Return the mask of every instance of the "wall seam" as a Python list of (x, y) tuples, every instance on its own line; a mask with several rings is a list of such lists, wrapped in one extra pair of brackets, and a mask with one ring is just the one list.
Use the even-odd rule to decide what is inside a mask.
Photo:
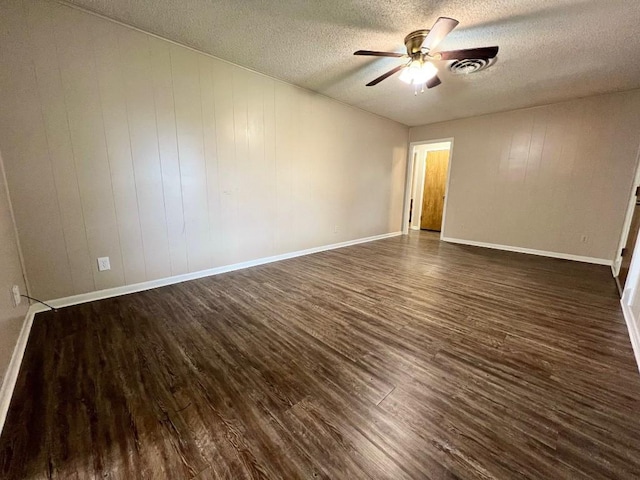
[[(213, 253), (211, 249), (212, 242), (211, 215), (210, 197), (209, 176), (209, 167), (207, 159), (207, 146), (205, 140), (205, 123), (203, 99), (202, 64), (201, 60), (199, 57), (197, 61), (198, 71), (198, 78), (200, 113), (200, 117), (202, 128), (202, 133), (201, 138), (205, 177), (205, 182), (207, 213), (206, 217), (207, 219), (209, 244), (208, 255), (209, 258), (208, 263), (211, 269), (213, 265)], [(210, 69), (205, 68), (205, 73), (210, 71)], [(215, 100), (214, 102), (214, 116), (215, 114)]]
[[(138, 186), (136, 180), (135, 165), (135, 161), (132, 143), (131, 128), (131, 124), (129, 114), (129, 105), (128, 96), (124, 82), (124, 75), (122, 69), (122, 63), (120, 35), (116, 35), (116, 39), (118, 60), (120, 64), (119, 72), (122, 83), (124, 105), (127, 124), (128, 139), (129, 149), (136, 202), (136, 207), (138, 214), (138, 225), (140, 232), (140, 240), (142, 248), (142, 259), (144, 267), (145, 276), (145, 280), (148, 280), (147, 265), (146, 260), (144, 236), (142, 232)], [(127, 278), (120, 229), (120, 225), (115, 200), (116, 196), (113, 187), (113, 180), (108, 150), (106, 134), (106, 128), (104, 122), (104, 108), (102, 104), (102, 96), (100, 93), (101, 110), (103, 121), (103, 129), (105, 137), (105, 146), (107, 153), (107, 159), (109, 168), (112, 194), (114, 201), (114, 213), (118, 227), (118, 235), (121, 260), (123, 268), (123, 275), (124, 283), (127, 284)]]
[[(164, 221), (167, 243), (167, 253), (169, 260), (169, 268), (171, 275), (174, 275), (173, 259), (171, 253), (171, 244), (169, 230), (169, 214), (167, 210), (167, 206), (164, 179), (164, 172), (160, 144), (160, 134), (158, 126), (158, 110), (156, 100), (154, 79), (149, 83), (151, 83), (153, 87), (152, 97), (153, 101), (155, 124), (156, 137), (157, 141), (158, 161), (160, 172), (160, 179), (163, 203)], [(149, 66), (149, 70), (153, 73), (153, 54), (150, 43), (150, 39), (148, 36), (145, 41), (148, 50)], [(145, 277), (146, 275), (146, 261), (145, 263)]]
[(181, 160), (182, 157), (180, 153), (180, 143), (178, 135), (178, 120), (176, 108), (175, 93), (173, 59), (171, 46), (168, 47), (169, 61), (170, 65), (169, 65), (171, 84), (171, 90), (173, 103), (175, 132), (178, 169), (180, 180), (180, 187), (182, 211), (182, 220), (183, 226), (182, 230), (185, 242), (185, 252), (187, 263), (187, 271), (191, 273), (191, 269), (189, 259), (189, 247), (188, 234), (186, 226), (184, 199), (184, 190)]

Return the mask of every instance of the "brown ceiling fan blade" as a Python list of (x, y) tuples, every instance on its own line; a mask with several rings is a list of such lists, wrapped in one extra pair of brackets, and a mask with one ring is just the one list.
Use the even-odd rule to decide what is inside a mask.
[(383, 52), (364, 50), (359, 50), (353, 53), (355, 54), (353, 55), (371, 56), (386, 57), (394, 57), (398, 58), (407, 57), (407, 55), (405, 54), (393, 52)]
[(426, 87), (429, 88), (433, 88), (441, 84), (442, 83), (440, 79), (437, 75), (435, 75), (426, 82)]
[(393, 69), (378, 77), (372, 81), (365, 85), (368, 86), (372, 86), (376, 85), (382, 81), (396, 73), (406, 67), (406, 65), (401, 65)]
[(454, 19), (446, 17), (439, 17), (426, 37), (421, 47), (431, 51), (457, 26), (459, 22)]
[(438, 52), (441, 60), (454, 60), (477, 59), (492, 59), (497, 55), (499, 48), (497, 45), (492, 47), (488, 47), (467, 49)]

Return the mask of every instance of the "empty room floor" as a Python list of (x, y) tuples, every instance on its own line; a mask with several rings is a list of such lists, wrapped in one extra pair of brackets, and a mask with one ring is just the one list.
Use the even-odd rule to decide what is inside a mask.
[(433, 479), (593, 479), (640, 478), (640, 380), (609, 267), (600, 266), (443, 243), (433, 233), (415, 232), (406, 236), (377, 241), (37, 315), (0, 443), (0, 478), (31, 478), (190, 479), (228, 478)]

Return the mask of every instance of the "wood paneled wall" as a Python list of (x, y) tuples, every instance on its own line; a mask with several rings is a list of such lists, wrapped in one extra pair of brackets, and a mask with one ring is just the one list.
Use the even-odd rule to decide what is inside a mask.
[(0, 156), (0, 385), (2, 385), (6, 371), (10, 361), (27, 309), (27, 302), (23, 301), (18, 307), (14, 307), (10, 292), (13, 285), (18, 285), (22, 293), (26, 292), (16, 237), (14, 224), (11, 213), (9, 199), (3, 172), (3, 162)]
[[(80, 11), (48, 1), (17, 0), (0, 5), (0, 53), (3, 67), (0, 73), (0, 147), (6, 162), (9, 187), (14, 200), (17, 224), (33, 294), (48, 299), (176, 275), (257, 258), (400, 230), (401, 222), (408, 128), (315, 94)], [(96, 258), (110, 256), (112, 270), (98, 273)]]
[(540, 107), (513, 111), (412, 128), (410, 132), (411, 142), (454, 137), (450, 176), (450, 187), (444, 236), (453, 238), (611, 260), (615, 256), (631, 191), (640, 137), (640, 90), (597, 96)]

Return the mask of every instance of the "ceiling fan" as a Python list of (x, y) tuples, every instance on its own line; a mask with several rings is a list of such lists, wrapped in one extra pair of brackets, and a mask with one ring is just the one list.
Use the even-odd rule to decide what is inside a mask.
[(400, 79), (407, 83), (416, 85), (416, 93), (421, 84), (423, 92), (425, 87), (432, 88), (442, 83), (437, 74), (438, 70), (433, 62), (443, 60), (465, 60), (474, 59), (488, 61), (497, 55), (499, 47), (495, 46), (447, 51), (433, 52), (437, 45), (459, 24), (457, 20), (446, 17), (439, 17), (431, 29), (416, 30), (405, 37), (404, 42), (407, 50), (407, 54), (392, 52), (382, 52), (366, 50), (357, 50), (353, 55), (406, 58), (410, 58), (407, 63), (400, 65), (369, 82), (366, 86), (373, 86), (402, 70)]

